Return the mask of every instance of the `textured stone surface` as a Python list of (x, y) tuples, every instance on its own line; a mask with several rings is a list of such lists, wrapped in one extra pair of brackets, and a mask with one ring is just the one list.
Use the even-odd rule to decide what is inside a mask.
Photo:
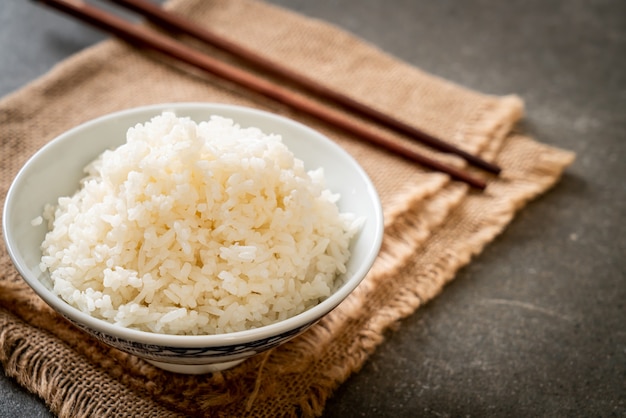
[[(575, 151), (579, 157), (556, 188), (524, 209), (507, 229), (432, 302), (399, 324), (360, 372), (348, 380), (327, 405), (326, 417), (391, 416), (622, 416), (626, 414), (626, 187), (626, 140), (626, 3), (618, 0), (489, 1), (343, 0), (316, 2), (305, 0), (272, 0), (277, 4), (341, 26), (396, 56), (434, 74), (488, 94), (519, 94), (527, 104), (527, 115), (521, 127), (541, 141)], [(22, 0), (0, 0), (0, 95), (8, 94), (47, 71), (53, 64), (105, 36), (56, 13)], [(0, 417), (50, 416), (43, 403), (0, 374)]]

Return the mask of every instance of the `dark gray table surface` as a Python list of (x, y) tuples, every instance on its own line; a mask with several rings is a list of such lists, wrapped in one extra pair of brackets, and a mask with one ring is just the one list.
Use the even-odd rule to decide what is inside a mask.
[[(489, 94), (518, 94), (526, 101), (527, 113), (521, 128), (541, 141), (575, 151), (578, 159), (554, 189), (523, 209), (509, 227), (449, 285), (439, 297), (402, 322), (364, 366), (339, 389), (327, 405), (325, 417), (474, 416), (626, 416), (626, 165), (623, 161), (626, 156), (626, 2), (620, 0), (511, 0), (504, 2), (482, 0), (454, 1), (398, 0), (272, 0), (277, 4), (334, 23), (426, 71)], [(0, 95), (9, 94), (48, 71), (51, 66), (106, 36), (26, 0), (0, 0)], [(46, 417), (51, 415), (41, 401), (0, 372), (0, 417)]]

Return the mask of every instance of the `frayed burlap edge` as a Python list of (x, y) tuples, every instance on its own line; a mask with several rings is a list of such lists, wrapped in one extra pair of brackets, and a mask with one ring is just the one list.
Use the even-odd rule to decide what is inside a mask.
[[(105, 370), (89, 362), (79, 353), (58, 339), (53, 337), (45, 330), (24, 322), (5, 310), (0, 308), (0, 359), (7, 375), (15, 378), (17, 382), (41, 398), (53, 413), (62, 417), (126, 416), (129, 402), (134, 405), (133, 417), (178, 417), (182, 416), (167, 409), (147, 396), (137, 396), (126, 387), (124, 383), (110, 378)], [(75, 368), (80, 363), (81, 379), (71, 379), (75, 375), (66, 372)], [(84, 380), (105, 382), (98, 386), (84, 386)], [(57, 360), (53, 363), (46, 359), (52, 357)]]

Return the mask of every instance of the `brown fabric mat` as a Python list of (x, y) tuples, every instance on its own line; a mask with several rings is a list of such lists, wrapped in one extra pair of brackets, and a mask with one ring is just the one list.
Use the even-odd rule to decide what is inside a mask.
[[(512, 130), (522, 113), (522, 102), (516, 97), (495, 97), (475, 92), (417, 70), (331, 25), (253, 0), (178, 0), (169, 6), (239, 42), (356, 98), (498, 162), (505, 169), (501, 177), (491, 180), (487, 190), (481, 193), (373, 147), (313, 119), (239, 88), (152, 54), (141, 53), (116, 40), (105, 41), (66, 60), (42, 78), (0, 101), (1, 195), (2, 203), (12, 179), (28, 157), (52, 138), (76, 124), (116, 110), (153, 103), (188, 101), (225, 102), (270, 110), (294, 118), (327, 134), (357, 158), (375, 183), (383, 200), (386, 228), (383, 248), (369, 276), (348, 300), (303, 336), (226, 372), (200, 376), (184, 376), (164, 372), (132, 356), (107, 347), (79, 331), (51, 311), (20, 279), (2, 245), (0, 252), (0, 360), (6, 373), (43, 399), (53, 413), (63, 417), (94, 416), (319, 416), (333, 390), (361, 367), (383, 338), (383, 331), (437, 295), (448, 281), (506, 226), (518, 209), (553, 185), (573, 158), (571, 153), (543, 145)], [(462, 164), (451, 156), (445, 159)], [(397, 140), (406, 140), (390, 133)]]

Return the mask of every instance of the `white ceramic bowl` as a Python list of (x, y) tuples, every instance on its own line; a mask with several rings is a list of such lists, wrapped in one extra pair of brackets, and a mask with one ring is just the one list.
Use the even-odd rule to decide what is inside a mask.
[[(35, 154), (18, 173), (7, 195), (3, 217), (4, 236), (9, 253), (16, 267), (24, 279), (41, 298), (54, 309), (81, 329), (114, 347), (142, 358), (164, 369), (181, 373), (203, 373), (229, 368), (258, 353), (276, 346), (303, 332), (332, 310), (354, 290), (369, 270), (380, 248), (383, 234), (383, 217), (379, 197), (368, 176), (352, 157), (336, 144), (321, 134), (297, 122), (263, 111), (229, 105), (201, 103), (178, 103), (156, 105), (126, 110), (101, 117), (74, 128), (54, 139)], [(58, 197), (71, 195), (77, 190), (84, 166), (105, 150), (124, 143), (126, 130), (138, 123), (142, 123), (166, 110), (174, 110), (178, 116), (188, 116), (197, 121), (207, 120), (212, 113), (230, 118), (243, 127), (255, 126), (267, 133), (281, 134), (284, 142), (297, 157), (303, 160), (308, 170), (323, 166), (329, 189), (342, 195), (339, 204), (341, 210), (365, 217), (366, 221), (352, 245), (352, 254), (347, 266), (347, 273), (337, 278), (343, 283), (334, 294), (307, 311), (278, 323), (256, 329), (225, 334), (194, 336), (181, 336), (152, 333), (117, 326), (84, 313), (66, 303), (51, 291), (49, 276), (38, 269), (41, 256), (40, 246), (46, 232), (46, 225), (33, 226), (30, 221), (41, 215), (45, 203), (55, 204)]]

